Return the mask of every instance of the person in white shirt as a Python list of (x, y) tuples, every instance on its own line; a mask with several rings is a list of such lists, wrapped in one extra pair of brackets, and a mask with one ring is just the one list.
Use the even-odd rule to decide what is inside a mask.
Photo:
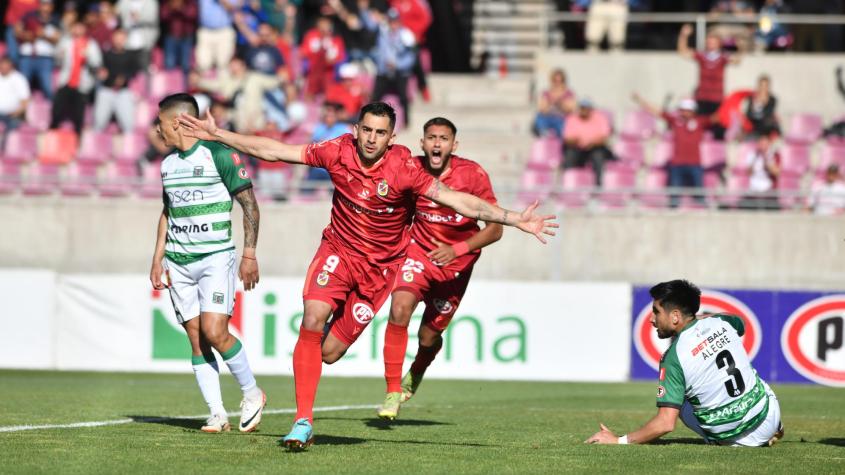
[(780, 173), (780, 156), (772, 145), (772, 139), (766, 135), (758, 137), (755, 149), (743, 158), (743, 164), (749, 172), (749, 193), (743, 200), (739, 207), (753, 209), (779, 209), (778, 196), (773, 192), (777, 190), (777, 180)]
[(845, 183), (843, 183), (838, 165), (830, 165), (826, 171), (824, 182), (814, 187), (809, 200), (809, 208), (817, 215), (829, 216), (842, 214), (845, 210)]
[(4, 129), (0, 138), (0, 146), (4, 145), (6, 136), (8, 132), (15, 129), (25, 120), (25, 116), (28, 103), (31, 94), (28, 82), (24, 76), (14, 68), (12, 61), (9, 57), (3, 56), (0, 60), (0, 123), (4, 124)]

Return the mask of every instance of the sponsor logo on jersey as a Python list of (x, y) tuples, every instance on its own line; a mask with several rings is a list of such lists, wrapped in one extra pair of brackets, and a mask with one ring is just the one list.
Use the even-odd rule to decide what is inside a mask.
[(453, 306), (451, 302), (447, 300), (443, 299), (433, 299), (433, 303), (438, 312), (442, 314), (448, 314), (453, 311)]
[(204, 200), (204, 192), (198, 189), (194, 190), (188, 189), (181, 189), (183, 190), (171, 191), (167, 191), (166, 193), (168, 200), (171, 205), (174, 204), (195, 202)]
[(246, 168), (240, 168), (238, 172), (239, 177), (243, 179), (248, 179), (249, 177)]
[(212, 302), (215, 304), (223, 304), (224, 300), (224, 294), (220, 292), (214, 292), (212, 298)]
[(666, 393), (665, 388), (661, 385), (660, 384), (657, 388), (657, 398), (662, 398)]
[(202, 223), (204, 224), (180, 225), (173, 224), (170, 228), (171, 232), (175, 234), (184, 233), (192, 233), (205, 232), (209, 231), (209, 227), (208, 223)]
[(199, 177), (203, 176), (204, 172), (204, 167), (200, 166), (196, 166), (193, 170), (193, 176), (195, 177)]
[(383, 179), (378, 183), (377, 188), (377, 194), (382, 197), (384, 197), (388, 195), (389, 189), (387, 181)]
[(406, 283), (410, 283), (414, 281), (414, 273), (411, 271), (405, 271), (403, 274), (403, 279)]
[[(762, 336), (761, 328), (757, 317), (746, 305), (734, 297), (720, 292), (709, 290), (702, 290), (700, 313), (724, 313), (739, 316), (745, 325), (745, 333), (742, 339), (742, 343), (751, 361), (755, 357), (760, 347)], [(651, 300), (640, 311), (634, 323), (633, 334), (634, 345), (641, 358), (657, 371), (662, 356), (671, 343), (671, 339), (659, 339), (655, 329), (651, 323)]]
[(797, 372), (808, 379), (817, 383), (833, 386), (845, 387), (845, 294), (817, 298), (805, 304), (793, 312), (785, 322), (781, 335), (781, 346), (787, 361)]
[(358, 193), (358, 195), (361, 199), (366, 200), (368, 200), (370, 196), (370, 190), (366, 188), (365, 187), (362, 191)]
[(316, 280), (317, 284), (322, 287), (326, 286), (328, 284), (329, 280), (329, 272), (324, 270), (318, 274)]
[(426, 221), (434, 223), (441, 223), (460, 222), (459, 215), (442, 215), (433, 213), (429, 213), (418, 209), (416, 211), (416, 216)]
[(238, 153), (234, 152), (231, 154), (231, 158), (234, 165), (239, 166), (241, 163), (241, 159)]
[(353, 316), (356, 321), (362, 324), (366, 324), (371, 321), (374, 316), (374, 312), (370, 306), (364, 303), (359, 303), (354, 304), (352, 311)]

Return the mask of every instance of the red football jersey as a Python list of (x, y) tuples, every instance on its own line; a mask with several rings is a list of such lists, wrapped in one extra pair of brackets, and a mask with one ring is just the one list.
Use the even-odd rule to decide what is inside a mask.
[(334, 139), (309, 145), (304, 149), (303, 156), (306, 165), (327, 169), (335, 187), (330, 222), (323, 232), (323, 236), (351, 254), (365, 257), (368, 261), (378, 264), (391, 263), (402, 257), (409, 238), (408, 228), (411, 223), (416, 197), (428, 191), (435, 180), (411, 154), (408, 148), (400, 145), (392, 145), (378, 163), (368, 169), (363, 168), (358, 157), (356, 142), (352, 134), (345, 134)]
[[(423, 196), (418, 196), (416, 203), (415, 219), (411, 232), (412, 239), (427, 252), (436, 249), (432, 239), (445, 243), (452, 244), (464, 241), (479, 231), (480, 227), (475, 219), (463, 216), (450, 208), (442, 206)], [(450, 160), (449, 169), (439, 177), (440, 181), (453, 190), (463, 192), (474, 195), (492, 204), (497, 204), (488, 175), (476, 162), (453, 155)], [(416, 157), (421, 168), (425, 157)], [(478, 254), (481, 250), (476, 250), (469, 254)]]

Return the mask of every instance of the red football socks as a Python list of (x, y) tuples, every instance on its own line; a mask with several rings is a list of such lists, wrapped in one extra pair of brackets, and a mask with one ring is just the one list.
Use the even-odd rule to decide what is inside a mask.
[(322, 368), (322, 354), (321, 343), (323, 332), (311, 331), (301, 327), (298, 340), (293, 353), (293, 363), (297, 411), (295, 419), (308, 418), (309, 422), (313, 422), (313, 408)]
[(387, 385), (387, 392), (401, 392), (401, 385), (402, 369), (407, 347), (408, 337), (408, 328), (388, 322), (385, 332), (383, 355), (385, 370), (385, 378)]
[(416, 375), (420, 375), (424, 374), (426, 370), (435, 358), (442, 346), (442, 339), (439, 339), (437, 343), (433, 346), (428, 347), (420, 345), (414, 361), (410, 369), (411, 372)]

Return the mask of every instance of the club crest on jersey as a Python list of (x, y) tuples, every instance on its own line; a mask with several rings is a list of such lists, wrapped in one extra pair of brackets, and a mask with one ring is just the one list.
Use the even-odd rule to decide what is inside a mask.
[(357, 303), (353, 306), (352, 313), (355, 320), (362, 324), (366, 324), (371, 321), (374, 316), (374, 311), (367, 304), (361, 303)]
[(219, 292), (214, 292), (212, 298), (212, 302), (215, 304), (223, 304), (224, 298), (224, 297), (223, 293)]
[(234, 152), (231, 154), (231, 158), (234, 165), (239, 166), (241, 163), (241, 159), (238, 153)]
[(666, 392), (664, 387), (661, 385), (659, 385), (657, 389), (657, 398), (661, 398), (661, 397), (665, 396)]
[(381, 197), (386, 197), (389, 191), (389, 187), (387, 182), (384, 178), (378, 183), (377, 188), (377, 194)]
[(413, 282), (414, 278), (414, 273), (411, 271), (405, 271), (403, 274), (403, 280), (408, 283), (409, 283)]
[(326, 286), (328, 284), (329, 280), (329, 273), (324, 270), (318, 274), (316, 280), (317, 284), (322, 287)]
[(195, 177), (199, 177), (203, 176), (204, 172), (204, 167), (200, 166), (196, 166), (198, 167), (194, 167), (193, 172), (193, 176)]
[(248, 173), (246, 169), (247, 168), (242, 168), (238, 171), (238, 175), (243, 179), (248, 179)]
[(433, 299), (433, 303), (435, 307), (440, 314), (449, 314), (453, 310), (453, 306), (451, 302), (447, 300), (443, 299)]

